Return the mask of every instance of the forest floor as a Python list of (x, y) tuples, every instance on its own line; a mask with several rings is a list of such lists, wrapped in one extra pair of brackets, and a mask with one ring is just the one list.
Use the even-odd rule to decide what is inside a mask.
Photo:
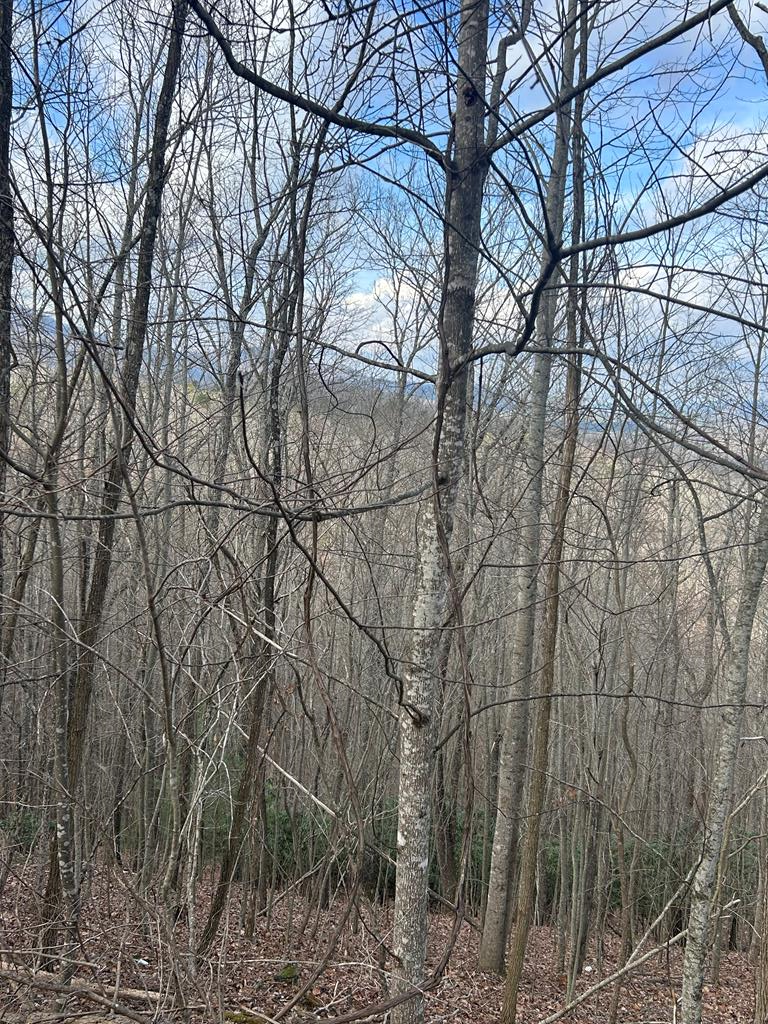
[[(355, 931), (345, 924), (334, 950), (330, 939), (339, 926), (341, 909), (310, 911), (299, 897), (291, 893), (278, 901), (270, 916), (257, 919), (254, 938), (245, 938), (238, 929), (236, 909), (214, 953), (191, 981), (183, 966), (188, 940), (186, 925), (177, 925), (172, 945), (160, 937), (154, 915), (143, 913), (123, 883), (100, 878), (92, 884), (81, 918), (81, 943), (73, 985), (83, 993), (62, 1003), (56, 991), (57, 975), (31, 972), (39, 944), (40, 874), (35, 879), (11, 877), (0, 901), (0, 1021), (29, 1024), (75, 1020), (80, 1024), (100, 1024), (105, 1021), (182, 1021), (182, 1016), (173, 1009), (172, 964), (184, 973), (184, 991), (194, 1024), (210, 1024), (221, 1019), (213, 1007), (222, 1007), (229, 1024), (259, 1024), (278, 1017), (289, 1024), (331, 1019), (386, 999), (383, 974), (392, 964), (382, 943), (391, 927), (391, 908), (366, 907)], [(478, 932), (466, 923), (461, 927), (441, 985), (426, 999), (428, 1024), (490, 1024), (499, 1020), (503, 980), (477, 970)], [(681, 951), (675, 947), (665, 958), (653, 957), (624, 980), (616, 1024), (666, 1024), (675, 1020), (673, 1005), (680, 986)], [(542, 926), (532, 931), (519, 1000), (518, 1024), (538, 1024), (564, 1005), (564, 979), (558, 975), (554, 930)], [(730, 952), (722, 956), (719, 982), (705, 987), (705, 1024), (749, 1024), (752, 1020), (752, 977), (746, 954)], [(610, 985), (564, 1018), (577, 1024), (605, 1024), (613, 996)], [(438, 963), (450, 939), (453, 923), (450, 915), (435, 912), (431, 919), (431, 967)], [(614, 968), (615, 942), (607, 942), (602, 966), (589, 957), (576, 992), (585, 990)], [(324, 963), (324, 969), (295, 1007), (286, 1012), (287, 1006)], [(122, 1017), (99, 1008), (114, 999), (116, 985), (124, 1012)], [(289, 980), (279, 979), (280, 973), (299, 975)]]

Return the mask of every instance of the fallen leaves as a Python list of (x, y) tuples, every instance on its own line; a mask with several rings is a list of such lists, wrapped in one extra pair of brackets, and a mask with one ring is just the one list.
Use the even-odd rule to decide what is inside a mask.
[[(69, 1000), (74, 1015), (81, 1015), (94, 994), (106, 1001), (117, 986), (122, 1000), (132, 1007), (131, 1019), (150, 1020), (161, 1012), (166, 1021), (177, 1020), (177, 978), (183, 982), (190, 1023), (201, 1024), (224, 1020), (230, 1024), (263, 1024), (279, 1017), (288, 1024), (331, 1019), (383, 1000), (396, 965), (390, 953), (391, 907), (362, 906), (363, 922), (349, 922), (335, 951), (328, 943), (340, 920), (341, 908), (311, 909), (296, 892), (276, 902), (270, 914), (257, 918), (254, 938), (247, 938), (234, 925), (239, 911), (238, 890), (233, 890), (229, 922), (225, 924), (215, 952), (204, 963), (193, 966), (187, 923), (177, 922), (171, 947), (124, 890), (99, 874), (94, 880), (82, 930), (82, 947), (73, 984), (81, 990)], [(0, 986), (0, 1020), (46, 1020), (55, 984), (35, 986), (31, 974), (39, 925), (33, 902), (24, 898), (21, 880), (10, 880), (0, 906), (0, 941), (5, 968)], [(501, 1006), (503, 979), (477, 970), (478, 932), (463, 925), (440, 987), (426, 996), (427, 1024), (497, 1024)], [(619, 1024), (674, 1020), (674, 1000), (679, 990), (682, 950), (676, 949), (643, 964), (642, 971), (625, 979), (619, 1003)], [(566, 979), (557, 960), (556, 937), (551, 928), (532, 929), (519, 999), (518, 1024), (536, 1024), (564, 1005)], [(745, 953), (730, 952), (722, 956), (719, 982), (705, 987), (705, 1023), (710, 1024), (752, 1024), (752, 973)], [(616, 968), (617, 939), (606, 934), (600, 950), (590, 947), (587, 966), (576, 988), (577, 995)], [(614, 989), (610, 985), (568, 1015), (572, 1024), (607, 1024)], [(430, 920), (429, 969), (436, 967), (449, 940), (454, 922), (449, 914), (434, 912)], [(287, 1007), (327, 956), (328, 962), (320, 977), (286, 1014)], [(202, 885), (197, 915), (202, 916), (209, 891)], [(19, 974), (16, 983), (9, 965)]]

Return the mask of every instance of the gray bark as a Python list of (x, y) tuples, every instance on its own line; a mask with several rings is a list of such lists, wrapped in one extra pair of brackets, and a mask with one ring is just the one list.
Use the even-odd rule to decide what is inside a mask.
[(115, 441), (121, 451), (112, 461), (105, 479), (98, 543), (82, 634), (83, 652), (73, 690), (69, 721), (68, 756), (72, 787), (76, 787), (82, 761), (86, 728), (95, 668), (95, 646), (98, 640), (109, 581), (116, 524), (115, 516), (122, 491), (122, 464), (128, 462), (133, 440), (132, 414), (135, 406), (147, 332), (156, 242), (166, 175), (166, 151), (172, 108), (179, 76), (184, 29), (188, 6), (183, 0), (174, 3), (164, 75), (156, 113), (137, 265), (136, 288), (126, 343), (125, 361), (120, 376), (120, 391), (123, 404), (120, 432)]
[[(518, 840), (529, 732), (529, 704), (524, 702), (508, 704), (500, 749), (497, 807), (489, 882), (489, 893), (480, 948), (479, 965), (482, 970), (503, 973), (506, 943), (510, 925), (515, 852)], [(526, 485), (520, 503), (521, 563), (512, 673), (520, 680), (524, 698), (531, 694), (538, 575), (541, 549), (541, 517), (547, 405), (553, 356), (547, 351), (536, 355), (530, 400), (530, 417), (525, 447)], [(559, 241), (562, 235), (569, 139), (569, 116), (567, 108), (560, 114), (553, 163), (547, 190), (546, 215), (552, 237)], [(557, 307), (557, 293), (549, 290), (543, 298), (536, 327), (536, 342), (543, 349), (552, 348)], [(570, 50), (563, 75), (563, 89), (572, 83), (574, 63), (572, 31), (568, 36)], [(541, 273), (546, 274), (552, 253), (548, 250), (543, 253)]]
[[(2, 510), (6, 500), (7, 463), (5, 457), (10, 451), (10, 379), (13, 354), (11, 334), (11, 304), (14, 246), (14, 222), (10, 175), (10, 141), (13, 85), (11, 52), (13, 25), (13, 5), (11, 0), (3, 0), (0, 4), (0, 636), (5, 616), (4, 585), (5, 579), (5, 515)], [(0, 704), (4, 688), (0, 686)], [(0, 669), (4, 673), (4, 662)]]
[[(451, 592), (447, 557), (464, 457), (469, 376), (466, 360), (472, 341), (479, 253), (482, 200), (487, 165), (484, 156), (484, 133), (488, 15), (488, 3), (463, 0), (459, 32), (455, 122), (454, 169), (449, 174), (445, 232), (446, 264), (438, 326), (440, 353), (436, 424), (433, 445), (434, 500), (423, 509), (419, 526), (419, 562), (409, 666), (405, 674), (400, 717), (400, 760), (395, 911), (393, 944), (400, 965), (394, 991), (400, 995), (423, 984), (427, 945), (428, 875), (432, 810), (431, 793), (435, 754), (434, 715), (440, 634)], [(424, 998), (420, 995), (398, 1005), (392, 1013), (393, 1024), (416, 1024), (424, 1019)]]
[(745, 569), (736, 619), (732, 632), (723, 701), (726, 706), (722, 713), (722, 729), (708, 808), (701, 859), (693, 879), (684, 964), (681, 999), (681, 1024), (700, 1024), (702, 1017), (702, 995), (706, 960), (710, 943), (710, 928), (716, 881), (717, 868), (721, 855), (732, 796), (734, 776), (744, 713), (743, 705), (746, 691), (752, 630), (768, 559), (768, 501), (764, 494), (760, 500), (759, 520)]

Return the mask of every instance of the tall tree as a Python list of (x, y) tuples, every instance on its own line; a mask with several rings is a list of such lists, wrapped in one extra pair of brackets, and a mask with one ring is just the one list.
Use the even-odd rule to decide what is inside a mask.
[(700, 1024), (702, 1017), (702, 997), (706, 962), (710, 947), (710, 929), (717, 877), (726, 831), (726, 823), (731, 806), (737, 757), (740, 743), (749, 670), (749, 657), (754, 623), (768, 561), (768, 503), (762, 490), (755, 498), (757, 505), (757, 523), (746, 554), (737, 612), (729, 639), (729, 652), (723, 696), (722, 725), (709, 798), (700, 860), (692, 881), (688, 930), (684, 961), (681, 1000), (681, 1018), (684, 1024)]
[[(418, 564), (411, 648), (404, 682), (400, 718), (400, 767), (398, 793), (397, 864), (393, 945), (400, 965), (398, 990), (418, 989), (424, 982), (427, 943), (428, 877), (432, 815), (431, 799), (436, 737), (434, 714), (436, 705), (437, 659), (441, 630), (449, 604), (460, 600), (456, 586), (452, 584), (449, 550), (464, 459), (469, 377), (468, 359), (473, 339), (484, 183), (488, 169), (485, 139), (487, 55), (489, 7), (485, 0), (463, 0), (457, 36), (457, 64), (452, 162), (448, 175), (445, 217), (445, 267), (438, 323), (439, 361), (432, 471), (433, 497), (422, 511), (417, 534)], [(396, 1024), (413, 1024), (424, 1019), (423, 997), (418, 996), (396, 1008), (392, 1016)]]
[[(13, 0), (3, 0), (0, 4), (0, 639), (4, 633), (6, 606), (3, 596), (6, 578), (5, 521), (3, 507), (6, 501), (6, 486), (11, 435), (11, 413), (10, 394), (13, 353), (11, 309), (15, 239), (10, 167), (10, 153), (13, 98), (13, 75), (12, 52), (13, 26)], [(3, 650), (0, 674), (5, 677), (5, 654)], [(3, 691), (0, 687), (0, 705)]]
[[(114, 451), (104, 478), (98, 540), (84, 617), (79, 639), (82, 649), (70, 691), (68, 677), (61, 680), (66, 690), (67, 713), (60, 712), (58, 727), (66, 728), (66, 754), (61, 753), (59, 786), (63, 786), (63, 797), (70, 803), (68, 831), (72, 831), (71, 819), (82, 768), (89, 711), (97, 660), (97, 645), (109, 584), (118, 510), (134, 436), (137, 393), (150, 317), (150, 303), (156, 242), (164, 187), (168, 173), (167, 158), (168, 136), (181, 67), (184, 30), (188, 7), (186, 0), (176, 0), (172, 10), (163, 78), (155, 115), (136, 268), (136, 285), (126, 334), (125, 353), (116, 392)], [(50, 909), (55, 906), (60, 876), (57, 851), (51, 859), (46, 903)]]

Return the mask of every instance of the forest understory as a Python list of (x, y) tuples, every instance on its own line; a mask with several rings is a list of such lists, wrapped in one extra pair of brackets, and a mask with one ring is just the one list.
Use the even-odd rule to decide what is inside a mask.
[[(33, 879), (22, 874), (9, 880), (0, 904), (0, 1020), (13, 1024), (49, 1024), (73, 1020), (83, 1024), (151, 1020), (197, 1024), (222, 1019), (233, 1024), (267, 1024), (279, 1020), (294, 1024), (356, 1015), (359, 1021), (388, 1021), (386, 1013), (369, 1014), (365, 1010), (387, 1000), (391, 959), (392, 906), (363, 901), (340, 928), (347, 904), (320, 910), (292, 888), (282, 892), (256, 917), (253, 935), (247, 938), (239, 925), (240, 885), (233, 885), (230, 919), (216, 948), (192, 976), (183, 957), (158, 938), (158, 919), (140, 909), (128, 880), (104, 870), (91, 880), (80, 926), (81, 946), (70, 992), (64, 997), (57, 987), (58, 975), (44, 970), (38, 949), (39, 915)], [(497, 1023), (502, 1005), (503, 977), (477, 971), (479, 931), (465, 920), (455, 936), (455, 915), (448, 911), (431, 908), (428, 970), (433, 971), (450, 946), (450, 958), (438, 987), (427, 995), (426, 1022)], [(682, 948), (668, 947), (624, 977), (618, 1003), (619, 1024), (667, 1024), (676, 1020), (682, 965)], [(565, 1007), (565, 976), (558, 965), (558, 930), (550, 925), (534, 926), (528, 945), (518, 1005), (518, 1024), (541, 1024)], [(753, 1021), (754, 969), (747, 951), (722, 951), (716, 982), (711, 976), (704, 988), (704, 1021), (710, 1024)], [(607, 921), (600, 951), (592, 941), (575, 993), (576, 998), (614, 972), (620, 960), (616, 922)], [(610, 984), (561, 1017), (574, 1024), (603, 1024), (609, 1020), (615, 985)], [(200, 885), (198, 910), (203, 914), (210, 899), (210, 880)], [(180, 950), (189, 934), (181, 920), (173, 931)], [(173, 984), (174, 970), (180, 979), (181, 991)]]
[(768, 1), (755, 0), (0, 0), (0, 1023), (263, 1024), (306, 1021), (473, 1024), (768, 1024)]

